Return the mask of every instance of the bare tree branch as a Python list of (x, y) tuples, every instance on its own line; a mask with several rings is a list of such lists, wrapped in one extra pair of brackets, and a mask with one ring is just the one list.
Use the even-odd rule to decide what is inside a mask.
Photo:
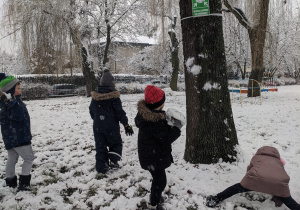
[(131, 8), (135, 3), (139, 1), (140, 0), (135, 0), (135, 1), (131, 3), (131, 4), (125, 12), (117, 19), (115, 21), (112, 25), (111, 23), (111, 27), (113, 27), (125, 14), (129, 12)]
[(0, 40), (1, 40), (15, 33), (20, 30), (23, 26), (22, 26), (18, 28), (4, 36), (0, 38)]
[[(243, 26), (248, 30), (252, 28), (251, 25), (246, 17), (244, 13), (241, 9), (234, 7), (232, 7), (228, 1), (229, 0), (223, 0), (224, 5), (226, 6), (231, 13), (235, 15), (235, 16), (238, 20), (242, 26)], [(225, 12), (227, 12), (226, 10)]]

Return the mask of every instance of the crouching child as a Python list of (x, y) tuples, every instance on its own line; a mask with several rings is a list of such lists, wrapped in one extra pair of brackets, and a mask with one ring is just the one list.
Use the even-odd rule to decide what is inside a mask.
[(236, 194), (250, 191), (254, 191), (268, 194), (273, 195), (272, 199), (275, 203), (275, 206), (281, 206), (283, 202), (286, 206), (292, 210), (300, 210), (300, 206), (291, 196), (289, 186), (290, 177), (289, 177), (284, 168), (285, 162), (281, 157), (277, 149), (273, 147), (269, 146), (264, 146), (260, 148), (252, 158), (250, 164), (247, 168), (247, 173), (243, 178), (240, 183), (235, 184), (229, 187), (223, 191), (214, 196), (208, 196), (206, 200), (206, 205), (209, 207), (215, 207), (219, 203), (228, 198)]

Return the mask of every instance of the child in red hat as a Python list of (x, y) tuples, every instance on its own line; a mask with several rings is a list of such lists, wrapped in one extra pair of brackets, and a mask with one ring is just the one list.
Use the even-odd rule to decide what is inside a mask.
[(167, 124), (166, 113), (162, 110), (165, 104), (165, 95), (164, 91), (157, 87), (149, 84), (145, 89), (145, 99), (139, 101), (137, 106), (138, 112), (135, 118), (136, 125), (139, 129), (138, 138), (138, 152), (140, 164), (142, 168), (149, 171), (153, 177), (151, 189), (150, 200), (148, 207), (150, 209), (163, 209), (162, 204), (164, 200), (162, 193), (165, 188), (167, 182), (165, 169), (169, 167), (173, 161), (173, 158), (171, 153), (172, 149), (171, 145), (180, 135), (182, 125), (180, 121), (175, 119), (174, 127)]

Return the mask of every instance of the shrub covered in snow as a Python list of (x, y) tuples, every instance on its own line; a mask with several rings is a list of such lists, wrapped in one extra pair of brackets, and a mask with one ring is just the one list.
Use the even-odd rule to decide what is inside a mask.
[(50, 86), (51, 85), (39, 84), (41, 83), (35, 84), (22, 82), (21, 84), (22, 92), (22, 99), (25, 100), (42, 99), (44, 99), (48, 97), (48, 93)]

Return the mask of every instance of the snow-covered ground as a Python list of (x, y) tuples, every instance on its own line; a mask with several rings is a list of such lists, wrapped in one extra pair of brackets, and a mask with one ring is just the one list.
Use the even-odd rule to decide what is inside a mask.
[[(139, 99), (143, 98), (143, 94), (121, 96), (124, 108), (135, 132), (133, 136), (126, 136), (122, 126), (121, 130), (124, 143), (122, 166), (119, 170), (110, 172), (105, 176), (98, 176), (94, 168), (94, 143), (92, 127), (92, 121), (89, 115), (88, 107), (91, 99), (84, 97), (55, 98), (45, 100), (25, 101), (31, 117), (33, 138), (32, 142), (36, 157), (32, 173), (32, 192), (17, 192), (5, 186), (5, 166), (7, 154), (1, 138), (0, 143), (0, 209), (119, 209), (134, 209), (143, 197), (148, 201), (150, 185), (150, 173), (141, 169), (139, 163), (137, 153), (137, 135), (138, 131), (134, 124), (134, 118), (137, 112), (136, 105)], [(186, 126), (182, 127), (182, 135), (173, 145), (173, 154), (175, 163), (167, 169), (167, 186), (165, 190), (170, 199), (165, 206), (170, 210), (198, 209), (202, 210), (209, 209), (203, 205), (204, 196), (217, 193), (223, 190), (227, 187), (240, 181), (244, 175), (249, 161), (260, 146), (269, 145), (277, 148), (287, 163), (285, 167), (291, 178), (290, 187), (293, 198), (300, 203), (300, 85), (293, 86), (279, 86), (279, 92), (263, 93), (261, 106), (258, 98), (252, 100), (242, 95), (242, 107), (238, 94), (234, 93), (234, 100), (232, 105), (235, 123), (241, 152), (237, 162), (231, 164), (222, 162), (210, 165), (190, 164), (183, 160), (185, 146)], [(284, 205), (280, 208), (276, 208), (269, 195), (254, 193), (233, 196), (222, 203), (222, 208), (227, 210), (236, 209), (282, 210), (287, 209)], [(185, 113), (185, 92), (173, 92), (166, 88), (166, 109), (172, 107)], [(16, 170), (20, 175), (22, 161), (20, 158)]]

